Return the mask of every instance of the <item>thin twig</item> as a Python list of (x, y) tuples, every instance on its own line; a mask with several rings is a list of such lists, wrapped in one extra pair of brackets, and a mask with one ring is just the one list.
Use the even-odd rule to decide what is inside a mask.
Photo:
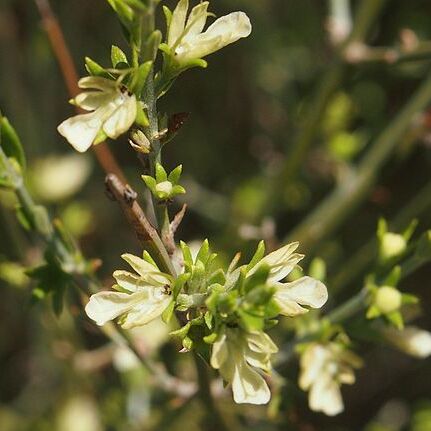
[(125, 216), (144, 248), (153, 252), (153, 257), (164, 271), (175, 277), (176, 273), (165, 247), (157, 231), (148, 220), (143, 210), (137, 201), (137, 194), (129, 186), (124, 184), (115, 174), (110, 174), (106, 177), (105, 182), (109, 195), (118, 202)]
[[(62, 75), (70, 97), (73, 98), (79, 93), (78, 80), (78, 74), (69, 49), (60, 25), (50, 5), (49, 0), (35, 0), (36, 5), (42, 19), (43, 26), (50, 42), (54, 53), (62, 73)], [(97, 159), (102, 168), (107, 174), (114, 173), (126, 183), (126, 178), (106, 143), (102, 143), (93, 147)], [(78, 113), (82, 111), (77, 107), (76, 109)]]
[(379, 170), (391, 155), (393, 151), (398, 144), (400, 139), (407, 131), (416, 115), (424, 110), (431, 101), (431, 74), (429, 74), (413, 96), (393, 121), (379, 136), (363, 158), (359, 165), (352, 173), (351, 177), (346, 179), (298, 226), (289, 234), (285, 241), (295, 240), (301, 242), (301, 246), (308, 251), (314, 249), (321, 239), (331, 234), (362, 201), (367, 195), (370, 189), (376, 181)]

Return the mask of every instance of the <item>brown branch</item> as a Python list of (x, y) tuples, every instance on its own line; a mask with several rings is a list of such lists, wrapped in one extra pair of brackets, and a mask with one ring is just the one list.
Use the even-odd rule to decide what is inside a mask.
[[(36, 5), (42, 20), (42, 23), (62, 73), (63, 78), (69, 94), (71, 98), (75, 97), (78, 93), (79, 89), (77, 84), (78, 80), (78, 74), (69, 49), (65, 40), (64, 35), (57, 19), (50, 5), (49, 0), (35, 0)], [(124, 182), (126, 182), (126, 177), (117, 163), (112, 153), (105, 142), (93, 147), (98, 162), (104, 171), (108, 174), (113, 173)], [(79, 112), (79, 107), (76, 111)]]
[(176, 273), (165, 247), (157, 231), (148, 220), (143, 210), (137, 201), (137, 194), (129, 185), (125, 185), (115, 174), (107, 174), (105, 181), (107, 190), (111, 198), (118, 202), (126, 218), (131, 226), (145, 249), (152, 252), (152, 256), (161, 267), (161, 269), (175, 277)]

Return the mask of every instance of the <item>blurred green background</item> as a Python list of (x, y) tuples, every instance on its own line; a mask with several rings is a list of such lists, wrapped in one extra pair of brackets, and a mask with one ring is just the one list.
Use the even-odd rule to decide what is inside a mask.
[[(428, 59), (390, 64), (378, 60), (343, 65), (311, 142), (296, 171), (285, 180), (280, 174), (289, 164), (289, 153), (305, 129), (323, 78), (339, 63), (328, 35), (328, 2), (317, 0), (214, 0), (211, 9), (219, 16), (234, 10), (245, 10), (255, 27), (251, 36), (210, 57), (208, 70), (193, 69), (180, 77), (171, 91), (160, 102), (160, 110), (169, 114), (186, 111), (191, 115), (176, 139), (164, 149), (164, 162), (169, 169), (182, 162), (189, 209), (178, 236), (186, 241), (209, 239), (216, 250), (223, 250), (222, 258), (229, 258), (240, 248), (251, 254), (257, 239), (264, 238), (272, 245), (280, 243), (337, 186), (348, 180), (376, 138), (388, 126), (431, 68)], [(134, 370), (117, 374), (111, 364), (112, 354), (103, 350), (103, 340), (78, 309), (57, 321), (46, 305), (31, 306), (25, 275), (10, 262), (36, 263), (41, 259), (39, 247), (26, 236), (13, 218), (13, 197), (1, 191), (0, 224), (0, 319), (0, 430), (110, 430), (149, 429), (167, 413), (157, 408), (165, 402), (160, 394), (150, 395), (145, 382), (149, 378)], [(79, 241), (87, 257), (102, 259), (100, 275), (109, 285), (112, 270), (123, 267), (119, 257), (124, 251), (139, 253), (139, 246), (116, 205), (104, 196), (104, 175), (91, 154), (77, 155), (55, 130), (58, 124), (72, 113), (67, 91), (33, 0), (0, 0), (0, 108), (20, 132), (30, 164), (29, 186), (37, 200), (49, 206), (51, 214), (60, 216)], [(335, 303), (359, 290), (363, 275), (373, 262), (373, 237), (379, 215), (398, 222), (398, 229), (406, 227), (412, 214), (420, 216), (418, 232), (430, 228), (431, 111), (413, 121), (362, 197), (337, 218), (332, 231), (316, 237), (301, 229), (293, 239), (303, 241), (302, 251), (326, 260), (330, 298)], [(358, 373), (358, 383), (345, 391), (347, 412), (333, 419), (310, 413), (304, 395), (295, 387), (296, 364), (287, 373), (291, 378), (274, 421), (270, 424), (265, 408), (236, 407), (241, 422), (254, 430), (346, 430), (350, 429), (431, 431), (431, 362), (414, 360), (389, 350), (369, 348), (364, 358), (369, 365)], [(111, 43), (127, 49), (114, 14), (103, 0), (51, 0), (81, 77), (86, 74), (82, 61), (86, 55), (108, 66)], [(420, 40), (431, 40), (431, 4), (428, 0), (388, 1), (365, 38), (371, 46), (399, 46), (401, 30), (408, 29)], [(422, 297), (425, 314), (418, 323), (431, 329), (430, 266), (405, 280), (404, 288)], [(140, 165), (124, 139), (110, 145), (133, 187), (141, 193)], [(179, 415), (166, 429), (198, 429), (199, 408)], [(162, 349), (162, 357), (168, 364), (177, 356), (174, 345), (167, 343)], [(171, 368), (187, 376), (191, 371), (180, 362)], [(99, 356), (85, 356), (90, 350), (98, 348)], [(351, 2), (354, 11), (361, 2)]]

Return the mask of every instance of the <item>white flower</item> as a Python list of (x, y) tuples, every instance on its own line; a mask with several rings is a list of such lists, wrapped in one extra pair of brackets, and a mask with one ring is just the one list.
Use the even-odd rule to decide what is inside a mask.
[(252, 275), (257, 269), (260, 264), (267, 264), (270, 268), (268, 282), (273, 284), (276, 288), (276, 292), (274, 295), (274, 300), (280, 308), (280, 313), (290, 317), (306, 313), (308, 310), (300, 305), (308, 306), (314, 308), (320, 308), (325, 304), (328, 298), (328, 294), (326, 286), (320, 281), (308, 276), (302, 277), (292, 282), (280, 283), (295, 267), (304, 256), (295, 252), (299, 244), (296, 242), (287, 245), (267, 255), (254, 267), (248, 272), (247, 276)]
[(431, 333), (425, 330), (412, 326), (408, 326), (401, 330), (391, 327), (386, 327), (381, 330), (384, 336), (389, 342), (402, 351), (410, 355), (420, 358), (424, 358), (431, 355)]
[(160, 316), (170, 303), (171, 299), (169, 290), (171, 283), (169, 276), (159, 271), (157, 267), (140, 258), (130, 254), (123, 254), (123, 259), (127, 261), (138, 274), (138, 275), (125, 271), (115, 271), (113, 275), (119, 285), (113, 286), (120, 291), (106, 291), (97, 293), (92, 295), (85, 309), (87, 315), (99, 325), (102, 326), (107, 322), (121, 316), (120, 322), (122, 327), (126, 329), (143, 325)]
[(73, 102), (81, 108), (87, 111), (94, 111), (89, 113), (75, 116), (64, 121), (58, 127), (59, 133), (64, 136), (77, 151), (83, 152), (89, 149), (92, 144), (98, 142), (100, 136), (107, 137), (114, 139), (127, 131), (133, 124), (136, 118), (137, 112), (137, 103), (136, 96), (131, 94), (115, 81), (100, 77), (90, 76), (81, 79), (78, 83), (79, 87), (86, 90), (78, 95)]
[(167, 44), (174, 54), (177, 61), (183, 64), (196, 59), (200, 59), (226, 46), (250, 35), (252, 27), (249, 19), (245, 13), (241, 12), (235, 12), (218, 19), (203, 32), (209, 14), (207, 11), (209, 2), (205, 1), (194, 7), (187, 18), (187, 14), (189, 7), (189, 0), (180, 0), (173, 13), (169, 28)]
[(272, 354), (278, 351), (277, 347), (268, 335), (262, 332), (256, 332), (248, 333), (238, 328), (227, 328), (219, 337), (212, 347), (211, 366), (219, 371), (224, 380), (232, 384), (232, 389), (235, 403), (265, 404), (269, 402), (271, 394), (267, 384), (263, 377), (253, 368), (258, 368), (263, 370), (269, 372), (271, 368), (270, 359)]
[(344, 406), (340, 389), (341, 384), (353, 384), (355, 381), (354, 368), (358, 368), (362, 366), (362, 360), (356, 355), (341, 345), (333, 342), (326, 345), (315, 343), (310, 344), (302, 354), (300, 361), (301, 372), (299, 379), (299, 385), (302, 390), (309, 391), (309, 406), (314, 411), (320, 411), (330, 416), (338, 414), (344, 410)]

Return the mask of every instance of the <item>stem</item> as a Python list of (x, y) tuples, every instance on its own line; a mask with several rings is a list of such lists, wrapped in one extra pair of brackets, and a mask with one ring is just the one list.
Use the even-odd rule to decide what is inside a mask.
[(199, 390), (198, 392), (200, 399), (205, 405), (207, 412), (207, 419), (205, 422), (206, 429), (209, 431), (228, 431), (229, 428), (217, 407), (211, 391), (211, 381), (209, 375), (209, 370), (205, 361), (199, 357), (197, 353), (193, 353), (193, 357), (195, 362), (199, 386)]
[(352, 173), (350, 178), (344, 181), (297, 227), (289, 234), (285, 241), (295, 240), (300, 242), (303, 248), (309, 252), (325, 237), (332, 233), (363, 200), (376, 180), (378, 171), (390, 156), (403, 135), (408, 129), (415, 115), (423, 111), (431, 101), (431, 74), (429, 74), (414, 95), (390, 125), (381, 133), (360, 163), (356, 170)]
[[(291, 178), (295, 176), (315, 137), (319, 130), (321, 119), (332, 96), (339, 86), (343, 79), (348, 68), (348, 64), (344, 60), (344, 54), (353, 43), (360, 43), (366, 36), (385, 4), (387, 0), (364, 0), (359, 3), (359, 8), (355, 15), (355, 18), (351, 35), (341, 47), (334, 61), (324, 75), (322, 79), (321, 83), (309, 104), (308, 110), (305, 114), (305, 118), (298, 136), (293, 147), (287, 155), (285, 164), (281, 171), (274, 180), (275, 184), (273, 190), (278, 190), (286, 184)], [(277, 200), (271, 195), (268, 204)]]
[[(377, 241), (374, 233), (372, 238), (355, 253), (355, 255), (342, 265), (342, 269), (330, 280), (328, 284), (331, 288), (331, 294), (338, 293), (346, 287), (353, 280), (362, 273), (363, 270), (372, 262), (376, 255), (377, 245)], [(404, 207), (389, 224), (395, 231), (402, 229), (412, 219), (417, 217), (425, 211), (429, 209), (431, 205), (431, 181), (417, 193)]]
[(160, 266), (161, 269), (174, 277), (177, 275), (174, 267), (163, 243), (157, 231), (150, 223), (146, 217), (145, 213), (136, 200), (137, 194), (127, 185), (125, 185), (113, 174), (107, 176), (105, 181), (107, 189), (111, 197), (119, 203), (129, 223), (135, 232), (143, 247), (151, 252), (153, 257)]

